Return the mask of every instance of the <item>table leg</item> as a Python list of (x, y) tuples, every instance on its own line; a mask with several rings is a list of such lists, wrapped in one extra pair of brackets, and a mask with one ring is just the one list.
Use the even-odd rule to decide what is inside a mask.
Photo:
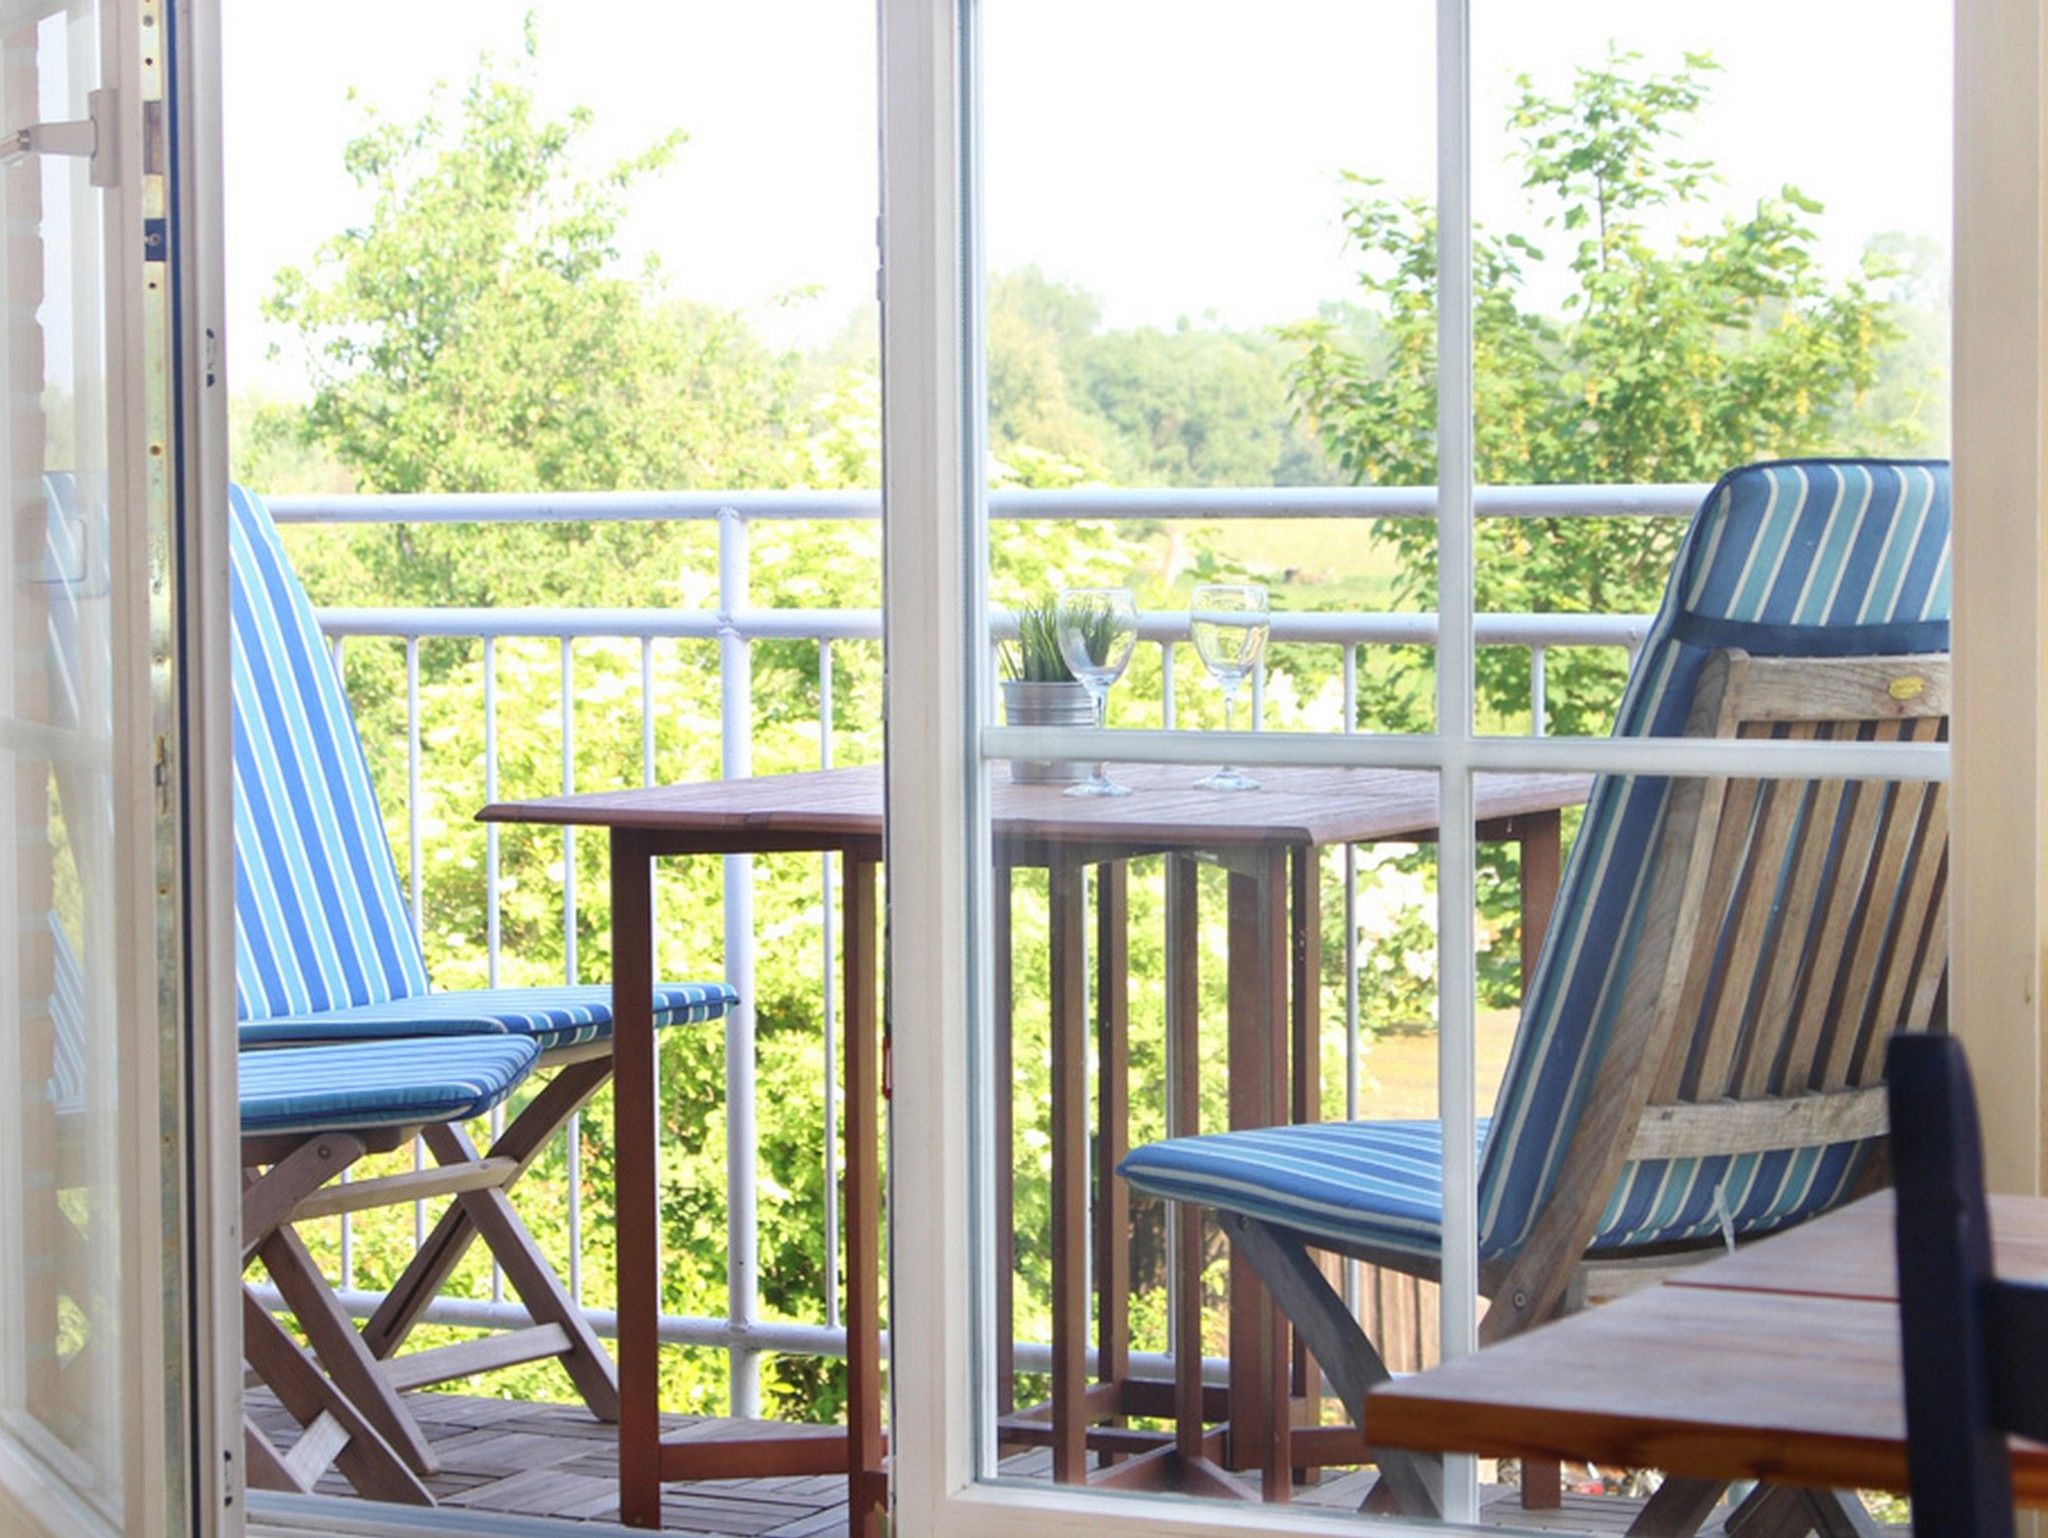
[(652, 1014), (653, 971), (653, 861), (648, 843), (630, 830), (613, 830), (610, 837), (613, 958), (614, 1155), (615, 1159), (618, 1317), (620, 1517), (624, 1525), (657, 1529), (661, 1522), (661, 1455), (659, 1409), (659, 1199), (656, 1172), (659, 1109), (656, 1100), (656, 1045)]
[[(1522, 815), (1514, 820), (1520, 843), (1520, 956), (1523, 997), (1527, 996), (1555, 904), (1560, 878), (1561, 854), (1561, 813), (1555, 810)], [(1562, 1470), (1557, 1459), (1530, 1457), (1523, 1460), (1521, 1476), (1521, 1505), (1527, 1510), (1554, 1510), (1562, 1507)]]
[[(1095, 1267), (1099, 1382), (1122, 1386), (1129, 1377), (1130, 1225), (1128, 1188), (1115, 1170), (1128, 1149), (1128, 865), (1115, 860), (1099, 867), (1097, 970), (1098, 1121), (1095, 1176)], [(1128, 1424), (1124, 1417), (1115, 1417), (1115, 1424)]]
[(1561, 867), (1561, 813), (1556, 809), (1516, 817), (1521, 847), (1520, 876), (1521, 966), (1525, 997), (1549, 924), (1559, 888)]
[[(1232, 1130), (1277, 1125), (1288, 1113), (1287, 1049), (1288, 911), (1287, 851), (1280, 847), (1255, 851), (1247, 868), (1232, 870), (1229, 883), (1229, 1113)], [(1230, 1380), (1231, 1466), (1261, 1468), (1263, 1495), (1270, 1502), (1284, 1501), (1289, 1493), (1286, 1325), (1247, 1260), (1233, 1249), (1230, 1266)]]
[[(1296, 847), (1290, 854), (1290, 1050), (1291, 1066), (1290, 1115), (1295, 1125), (1320, 1122), (1321, 1078), (1321, 852), (1315, 846)], [(1319, 1422), (1320, 1386), (1304, 1340), (1297, 1333), (1291, 1354), (1290, 1379), (1291, 1426), (1314, 1426)], [(1343, 1259), (1325, 1253), (1317, 1262), (1341, 1292)], [(1316, 1470), (1297, 1467), (1292, 1476), (1298, 1484), (1314, 1480)]]
[(1051, 996), (1052, 1236), (1052, 1451), (1054, 1480), (1065, 1484), (1085, 1481), (1086, 1350), (1088, 1341), (1088, 1301), (1084, 1260), (1087, 1241), (1087, 1130), (1085, 927), (1085, 866), (1071, 857), (1055, 854), (1049, 867)]
[(877, 867), (874, 859), (849, 852), (844, 872), (844, 974), (845, 1182), (848, 1360), (848, 1473), (849, 1529), (854, 1538), (881, 1538), (888, 1494), (884, 1467), (880, 1367), (881, 1189), (878, 1112), (881, 1091), (877, 1018)]
[(992, 1198), (996, 1217), (993, 1274), (995, 1296), (996, 1412), (1000, 1418), (1015, 1410), (1015, 1313), (1014, 1086), (1012, 910), (1013, 867), (998, 862), (993, 870), (991, 883), (992, 1005), (993, 1141)]
[[(1188, 858), (1170, 854), (1166, 859), (1166, 1000), (1169, 1072), (1167, 1131), (1171, 1137), (1193, 1136), (1200, 1130), (1198, 866)], [(1203, 1209), (1193, 1203), (1168, 1203), (1172, 1274), (1172, 1349), (1174, 1357), (1176, 1447), (1184, 1467), (1203, 1457)]]

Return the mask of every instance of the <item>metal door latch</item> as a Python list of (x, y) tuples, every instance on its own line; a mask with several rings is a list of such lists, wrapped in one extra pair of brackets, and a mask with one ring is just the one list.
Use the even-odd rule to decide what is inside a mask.
[(93, 186), (110, 187), (118, 182), (113, 150), (115, 141), (111, 126), (114, 92), (111, 88), (88, 92), (88, 117), (82, 120), (31, 124), (0, 137), (0, 166), (13, 165), (33, 154), (81, 156), (89, 160), (89, 181)]

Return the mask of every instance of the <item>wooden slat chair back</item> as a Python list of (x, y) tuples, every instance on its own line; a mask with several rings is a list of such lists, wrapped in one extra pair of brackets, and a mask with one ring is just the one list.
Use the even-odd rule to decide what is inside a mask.
[[(1676, 1259), (1661, 1245), (1636, 1258), (1627, 1248), (1589, 1253), (1595, 1234), (1649, 1225), (1673, 1198), (1713, 1191), (1729, 1222), (1759, 1179), (1775, 1191), (1845, 1191), (1865, 1177), (1886, 1128), (1881, 1046), (1890, 1033), (1942, 1028), (1946, 1004), (1947, 786), (1938, 782), (1693, 779), (1671, 784), (1639, 944), (1592, 1097), (1569, 1143), (1557, 1184), (1528, 1244), (1488, 1279), (1497, 1300), (1485, 1333), (1496, 1339), (1554, 1312), (1652, 1278)], [(1948, 657), (1764, 658), (1724, 649), (1702, 667), (1688, 735), (1805, 741), (1900, 742), (1946, 740), (1951, 689)]]

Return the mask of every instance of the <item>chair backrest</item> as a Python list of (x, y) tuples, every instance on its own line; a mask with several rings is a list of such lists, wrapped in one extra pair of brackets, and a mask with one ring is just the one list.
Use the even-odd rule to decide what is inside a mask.
[[(1658, 1025), (1657, 1060), (1647, 1062), (1647, 1108), (1628, 1155), (1636, 1163), (1795, 1150), (1811, 1158), (1854, 1147), (1886, 1131), (1879, 1045), (1895, 1030), (1925, 1031), (1945, 1020), (1948, 795), (1941, 782), (1692, 779), (1672, 789), (1649, 922), (1674, 938), (1659, 986), (1645, 976), (1638, 1005)], [(1946, 739), (1951, 691), (1947, 656), (1764, 659), (1724, 650), (1710, 658), (1699, 683), (1690, 735), (1845, 742), (1932, 742)], [(1626, 1200), (1649, 1214), (1660, 1202), (1632, 1190)]]
[(1902, 1356), (1914, 1530), (1950, 1538), (2010, 1538), (2014, 1530), (2012, 1481), (2006, 1432), (2048, 1441), (2048, 1399), (2038, 1387), (2048, 1370), (2048, 1287), (1995, 1278), (1975, 1099), (1961, 1045), (1948, 1037), (1901, 1035), (1889, 1044), (1886, 1065), (1891, 1111)]
[[(1757, 1139), (1718, 1155), (1697, 1152), (1700, 1123), (1631, 1158), (1652, 1082), (1668, 1104), (1714, 1097), (1715, 1076), (1765, 1094), (1792, 1087), (1811, 1047), (1825, 1066), (1814, 1090), (1868, 1069), (1868, 1036), (1907, 1022), (1905, 1011), (1869, 1020), (1846, 1023), (1849, 999), (1800, 963), (1812, 934), (1788, 946), (1790, 910), (1771, 899), (1843, 880), (1842, 851), (1816, 835), (1830, 814), (1890, 850), (1904, 823), (1860, 820), (1897, 797), (1886, 787), (1722, 787), (1709, 805), (1710, 782), (1616, 775), (1596, 781), (1558, 893), (1555, 915), (1531, 979), (1480, 1170), (1481, 1253), (1559, 1286), (1559, 1263), (1588, 1247), (1620, 1248), (1766, 1231), (1839, 1201), (1861, 1172), (1864, 1136), (1813, 1147), (1808, 1128), (1774, 1148)], [(1632, 668), (1614, 732), (1618, 737), (1732, 733), (1819, 735), (1818, 717), (1747, 721), (1743, 701), (1777, 659), (1864, 658), (1947, 652), (1949, 601), (1947, 466), (1942, 463), (1808, 460), (1745, 466), (1716, 483), (1687, 532), (1660, 610)], [(1634, 1062), (1614, 1050), (1646, 1003), (1691, 1002), (1676, 1071), (1661, 1078), (1667, 1053), (1637, 1034)], [(1911, 968), (1910, 1008), (1939, 1012), (1940, 945), (1932, 970)], [(1690, 891), (1696, 915), (1679, 951), (1674, 906)], [(1890, 959), (1891, 925), (1856, 931)], [(1806, 835), (1793, 851), (1765, 843), (1796, 824)], [(1875, 735), (1847, 716), (1825, 727), (1828, 734)], [(1764, 1015), (1794, 1006), (1791, 1036)], [(1773, 674), (1777, 693), (1817, 687)], [(1527, 1298), (1533, 1318), (1555, 1305), (1556, 1296)], [(1930, 714), (1911, 730), (1932, 736), (1942, 728)], [(1931, 846), (1917, 873), (1945, 868)], [(1718, 830), (1696, 860), (1695, 832)], [(1864, 862), (1878, 881), (1890, 855)]]
[(231, 584), (238, 1019), (249, 1020), (407, 998), (427, 992), (428, 981), (350, 708), (304, 589), (289, 565), (271, 518), (258, 497), (237, 485), (230, 490)]

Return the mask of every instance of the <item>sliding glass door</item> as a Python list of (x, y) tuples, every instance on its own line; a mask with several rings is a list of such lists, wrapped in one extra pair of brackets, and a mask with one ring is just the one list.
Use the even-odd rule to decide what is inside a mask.
[[(1467, 3), (1059, 6), (932, 0), (884, 7), (885, 355), (898, 1494), (911, 1531), (1216, 1530), (1353, 1520), (1380, 1471), (1223, 1228), (1125, 1159), (1167, 1137), (1343, 1119), (1427, 1141), (1428, 1255), (1329, 1262), (1330, 1286), (1396, 1370), (1425, 1367), (1566, 1305), (1561, 1284), (1523, 1285), (1561, 1161), (1599, 1162), (1578, 1114), (1629, 976), (1692, 977), (1689, 930), (1648, 958), (1639, 906), (1695, 795), (1770, 872), (1701, 850), (1698, 870), (1804, 895), (1789, 959), (1840, 948), (1827, 924), (1868, 900), (1835, 855), (1909, 805), (1923, 883), (1884, 900), (1915, 933), (1863, 970), (1892, 978), (1845, 1027), (1809, 998), (1813, 967), (1745, 958), (1747, 1011), (1698, 1010), (1696, 1058), (1657, 1091), (1691, 1104), (1732, 1051), (1729, 1094), (1865, 1086), (1872, 1021), (1936, 1023), (1946, 999), (1946, 722), (1872, 733), (1824, 724), (1688, 729), (1667, 648), (1767, 648), (1760, 626), (1840, 627), (1873, 652), (1946, 650), (1949, 5), (1912, 6), (1856, 40), (1856, 69), (1815, 72), (1767, 7), (1687, 14)], [(1629, 1162), (1612, 1210), (1588, 1214), (1587, 1252), (1759, 1232), (1824, 1200), (1810, 1157)], [(1548, 1473), (1453, 1456), (1428, 1490), (1382, 1489), (1407, 1518), (1513, 1527)], [(1888, 172), (1801, 124), (1855, 120), (1877, 99), (1912, 106), (1871, 116)], [(1748, 485), (1781, 487), (1760, 525), (1717, 534)], [(1700, 978), (1729, 976), (1703, 940)]]

